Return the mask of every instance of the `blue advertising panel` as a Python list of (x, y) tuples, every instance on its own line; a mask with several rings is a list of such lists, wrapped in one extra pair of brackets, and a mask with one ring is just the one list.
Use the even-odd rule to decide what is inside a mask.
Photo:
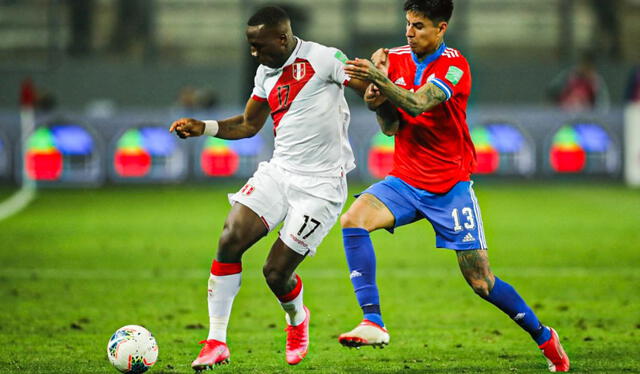
[(210, 178), (233, 177), (243, 178), (251, 176), (255, 171), (260, 161), (268, 159), (268, 155), (265, 155), (266, 146), (263, 138), (259, 133), (250, 138), (234, 140), (227, 140), (211, 137), (203, 137), (195, 150), (195, 174), (202, 178)]
[(530, 136), (526, 134), (522, 128), (512, 123), (496, 122), (489, 122), (483, 125), (478, 125), (471, 128), (470, 132), (476, 151), (477, 161), (476, 174), (502, 175), (517, 176), (527, 176), (532, 175), (535, 171), (536, 166), (535, 159), (535, 145)]
[(27, 176), (40, 184), (100, 184), (104, 176), (102, 147), (97, 137), (85, 126), (71, 123), (56, 123), (38, 127), (27, 139), (24, 158)]
[(166, 126), (142, 125), (121, 130), (112, 143), (110, 153), (110, 175), (113, 180), (124, 182), (130, 181), (135, 182), (167, 182), (183, 180), (187, 176), (188, 168), (188, 158), (185, 150), (186, 144), (178, 143), (179, 139), (167, 131)]
[(615, 174), (619, 172), (621, 150), (619, 144), (613, 137), (604, 125), (589, 121), (582, 121), (564, 125), (558, 127), (548, 142), (546, 159), (547, 171), (560, 174)]
[(11, 162), (10, 158), (11, 152), (9, 148), (9, 144), (4, 136), (0, 133), (0, 179), (9, 179), (11, 174), (11, 167), (10, 169)]

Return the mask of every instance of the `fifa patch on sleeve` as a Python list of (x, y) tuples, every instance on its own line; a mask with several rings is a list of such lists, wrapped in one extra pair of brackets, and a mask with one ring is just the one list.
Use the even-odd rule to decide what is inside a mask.
[(348, 60), (347, 56), (341, 51), (339, 50), (335, 53), (334, 57), (338, 60), (342, 62), (344, 64), (346, 64), (347, 59)]
[(445, 78), (449, 81), (454, 85), (457, 85), (463, 75), (463, 71), (460, 69), (454, 66), (450, 66), (445, 76)]

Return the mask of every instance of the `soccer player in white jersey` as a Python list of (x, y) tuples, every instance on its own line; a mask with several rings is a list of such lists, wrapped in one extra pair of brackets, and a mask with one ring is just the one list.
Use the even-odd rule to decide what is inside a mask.
[(271, 249), (263, 269), (266, 282), (283, 307), (287, 324), (286, 361), (294, 366), (308, 354), (310, 312), (303, 303), (303, 284), (295, 269), (307, 255), (312, 255), (341, 212), (347, 196), (346, 173), (354, 168), (354, 159), (347, 135), (349, 112), (344, 96), (344, 86), (348, 86), (363, 94), (368, 83), (349, 78), (343, 69), (346, 58), (341, 51), (297, 38), (293, 34), (287, 14), (278, 7), (266, 7), (259, 10), (249, 19), (246, 33), (252, 55), (261, 63), (255, 75), (255, 87), (242, 115), (218, 121), (203, 121), (187, 118), (176, 120), (169, 128), (182, 138), (205, 135), (226, 139), (238, 139), (254, 136), (262, 127), (270, 113), (274, 122), (275, 147), (272, 160), (260, 164), (256, 172), (241, 189), (230, 198), (232, 206), (224, 225), (208, 284), (208, 302), (210, 321), (209, 334), (200, 353), (191, 366), (198, 371), (229, 361), (230, 353), (226, 343), (226, 332), (233, 301), (241, 282), (241, 259), (244, 252), (283, 221), (278, 238)]

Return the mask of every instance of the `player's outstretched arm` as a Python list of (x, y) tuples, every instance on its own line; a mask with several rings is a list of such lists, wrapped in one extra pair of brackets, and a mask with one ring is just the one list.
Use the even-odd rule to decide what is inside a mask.
[(388, 136), (392, 136), (396, 134), (399, 128), (400, 123), (398, 113), (396, 107), (388, 101), (386, 101), (376, 109), (376, 117), (382, 132)]
[(347, 86), (355, 91), (359, 96), (364, 97), (365, 94), (367, 89), (370, 84), (370, 82), (352, 78), (347, 82)]
[(270, 109), (267, 103), (249, 98), (243, 114), (218, 121), (206, 121), (202, 121), (190, 118), (182, 118), (172, 123), (169, 132), (175, 132), (181, 138), (200, 136), (206, 133), (213, 136), (224, 139), (238, 139), (250, 137), (256, 134), (263, 126), (270, 112)]
[(388, 136), (395, 135), (399, 128), (399, 118), (398, 113), (394, 105), (389, 102), (381, 93), (379, 89), (375, 85), (370, 83), (364, 95), (364, 100), (370, 110), (375, 111), (377, 120), (383, 133)]
[(381, 71), (374, 66), (372, 62), (365, 59), (348, 60), (344, 71), (352, 78), (370, 81), (376, 85), (387, 99), (397, 107), (402, 109), (413, 117), (430, 110), (446, 100), (446, 94), (433, 83), (428, 83), (415, 92), (408, 91), (397, 86)]

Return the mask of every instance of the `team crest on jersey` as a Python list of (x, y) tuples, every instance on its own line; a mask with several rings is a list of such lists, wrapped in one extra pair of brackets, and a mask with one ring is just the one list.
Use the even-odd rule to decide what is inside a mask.
[(306, 66), (305, 62), (301, 62), (299, 63), (294, 63), (292, 67), (292, 74), (293, 78), (299, 81), (299, 80), (303, 79), (306, 73)]

